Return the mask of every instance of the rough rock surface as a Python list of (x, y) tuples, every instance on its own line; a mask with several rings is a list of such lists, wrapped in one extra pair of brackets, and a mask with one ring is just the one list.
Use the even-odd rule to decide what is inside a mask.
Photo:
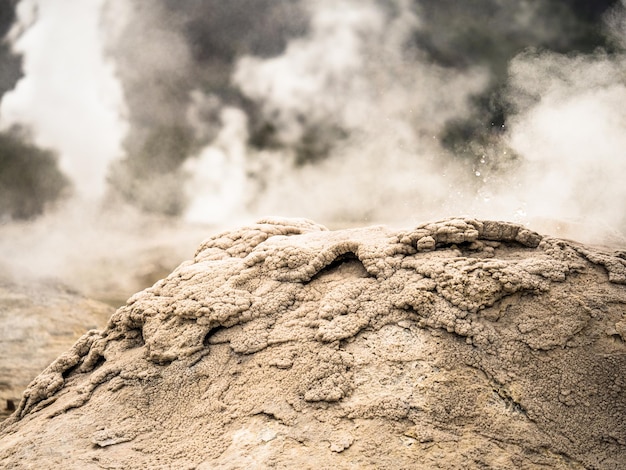
[(0, 421), (7, 417), (19, 403), (21, 395), (31, 381), (62, 353), (72, 346), (84, 333), (87, 328), (103, 328), (116, 309), (102, 303), (88, 299), (72, 291), (63, 285), (52, 281), (34, 283), (20, 282), (0, 276)]
[(0, 425), (0, 460), (9, 468), (355, 468), (513, 468), (626, 469), (626, 253), (604, 251), (537, 234), (510, 223), (451, 218), (404, 231), (378, 227), (332, 231), (305, 220), (267, 220), (241, 230), (219, 234), (202, 243), (193, 260), (184, 263), (165, 279), (130, 298), (111, 318), (104, 331), (90, 331), (32, 382), (14, 414)]

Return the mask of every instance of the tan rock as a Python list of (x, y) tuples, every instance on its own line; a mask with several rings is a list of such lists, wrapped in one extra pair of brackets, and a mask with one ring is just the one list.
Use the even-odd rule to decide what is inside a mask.
[[(266, 220), (241, 230), (219, 234), (204, 242), (192, 260), (181, 265), (165, 279), (132, 297), (112, 318), (104, 330), (85, 335), (32, 382), (14, 414), (0, 426), (0, 459), (11, 468), (292, 468), (624, 468), (626, 464), (626, 344), (623, 337), (626, 260), (618, 253), (610, 253), (537, 234), (515, 224), (452, 218), (399, 232), (382, 227), (331, 231), (306, 220)], [(429, 236), (435, 241), (434, 251), (419, 251), (418, 242)]]

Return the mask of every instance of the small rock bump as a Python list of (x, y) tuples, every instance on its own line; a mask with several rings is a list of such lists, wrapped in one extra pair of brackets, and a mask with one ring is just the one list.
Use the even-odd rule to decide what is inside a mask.
[(418, 251), (423, 252), (432, 251), (435, 249), (436, 245), (435, 239), (431, 236), (427, 236), (420, 238), (417, 242), (417, 247)]

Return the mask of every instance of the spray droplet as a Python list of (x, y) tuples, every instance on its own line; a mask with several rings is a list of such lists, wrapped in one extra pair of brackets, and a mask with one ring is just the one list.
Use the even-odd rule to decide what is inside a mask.
[(477, 170), (475, 172), (475, 176), (479, 177), (481, 174), (481, 172)]

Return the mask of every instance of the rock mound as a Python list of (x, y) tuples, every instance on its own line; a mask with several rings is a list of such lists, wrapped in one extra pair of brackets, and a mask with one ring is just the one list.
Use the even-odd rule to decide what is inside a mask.
[(626, 466), (626, 253), (605, 251), (537, 234), (515, 224), (454, 218), (404, 231), (379, 227), (333, 231), (305, 220), (264, 220), (253, 226), (217, 235), (202, 243), (193, 260), (184, 263), (165, 279), (134, 296), (113, 315), (104, 331), (90, 331), (30, 384), (16, 412), (0, 426), (0, 460), (10, 467), (109, 468), (575, 468), (619, 469)]

